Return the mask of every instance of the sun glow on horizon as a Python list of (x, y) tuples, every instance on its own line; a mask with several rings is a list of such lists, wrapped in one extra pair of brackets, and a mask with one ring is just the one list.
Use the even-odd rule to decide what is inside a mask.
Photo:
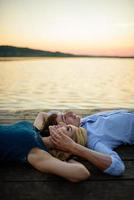
[(13, 0), (1, 0), (0, 5), (1, 16), (2, 20), (0, 23), (0, 45), (12, 45), (32, 48), (45, 50), (66, 52), (71, 53), (87, 54), (126, 55), (134, 55), (134, 14), (133, 10), (134, 4), (131, 0), (121, 0), (117, 2), (113, 0), (108, 1), (102, 0), (100, 3), (96, 0), (92, 1), (88, 0), (74, 0), (70, 1), (62, 0), (41, 0), (37, 1), (33, 0), (26, 1), (26, 0), (21, 1)]

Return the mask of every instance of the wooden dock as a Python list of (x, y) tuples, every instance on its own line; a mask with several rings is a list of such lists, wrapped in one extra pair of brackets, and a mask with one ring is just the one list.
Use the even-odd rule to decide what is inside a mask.
[[(91, 179), (87, 180), (80, 183), (72, 183), (62, 178), (52, 175), (45, 174), (39, 172), (27, 165), (0, 165), (0, 200), (76, 200), (124, 200), (134, 200), (134, 146), (123, 146), (119, 148), (117, 150), (119, 154), (124, 161), (126, 166), (126, 170), (123, 176), (119, 177), (115, 177), (108, 175), (102, 173), (86, 161), (81, 160), (91, 171)], [(0, 111), (0, 124), (12, 123), (23, 119), (33, 121), (38, 112), (39, 111), (17, 111), (19, 112)], [(82, 115), (91, 114), (91, 111), (79, 111), (78, 113)]]

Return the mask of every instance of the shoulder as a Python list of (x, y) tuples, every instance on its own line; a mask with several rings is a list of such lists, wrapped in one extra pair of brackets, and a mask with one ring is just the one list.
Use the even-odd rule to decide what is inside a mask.
[(35, 148), (32, 148), (28, 154), (27, 159), (30, 164), (35, 165), (36, 165), (43, 161), (44, 163), (44, 161), (49, 159), (53, 157), (47, 152), (37, 147), (33, 147)]

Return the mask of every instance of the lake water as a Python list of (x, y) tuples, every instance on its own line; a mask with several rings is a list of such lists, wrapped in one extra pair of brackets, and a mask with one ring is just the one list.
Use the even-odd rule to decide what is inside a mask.
[(13, 110), (36, 109), (81, 109), (116, 108), (134, 108), (134, 59), (101, 58), (8, 58), (4, 61), (1, 57), (0, 64), (0, 110)]

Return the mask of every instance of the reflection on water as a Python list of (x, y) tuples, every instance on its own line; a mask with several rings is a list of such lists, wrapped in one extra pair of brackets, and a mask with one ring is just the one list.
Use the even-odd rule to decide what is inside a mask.
[(134, 108), (134, 59), (93, 58), (58, 58), (24, 59), (15, 59), (9, 60), (7, 57), (7, 61), (0, 61), (0, 109), (37, 109), (82, 109), (105, 108), (117, 108), (121, 107), (126, 108)]

